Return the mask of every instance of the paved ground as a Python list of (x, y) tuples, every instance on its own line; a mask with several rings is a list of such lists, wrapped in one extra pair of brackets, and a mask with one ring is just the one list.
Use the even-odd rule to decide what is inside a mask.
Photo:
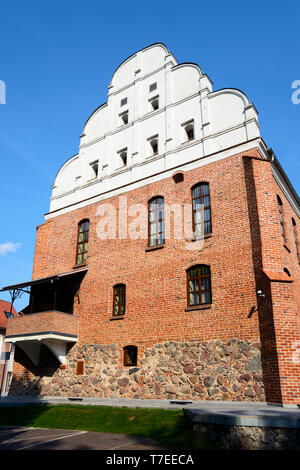
[(12, 426), (0, 427), (0, 450), (95, 450), (161, 450), (163, 448), (150, 438), (120, 434), (112, 434), (93, 432), (35, 428), (31, 428)]

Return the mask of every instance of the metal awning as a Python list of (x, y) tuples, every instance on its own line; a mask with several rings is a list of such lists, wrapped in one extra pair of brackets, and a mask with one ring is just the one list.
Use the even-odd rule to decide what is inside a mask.
[(20, 298), (24, 292), (25, 293), (30, 294), (30, 289), (32, 286), (49, 283), (53, 283), (58, 280), (62, 278), (66, 278), (67, 277), (76, 275), (80, 273), (84, 273), (89, 269), (86, 267), (80, 267), (82, 268), (77, 268), (67, 272), (57, 274), (50, 276), (29, 281), (5, 287), (0, 290), (0, 292), (9, 291), (11, 298), (11, 313), (12, 311), (13, 305), (16, 299)]
[(32, 286), (44, 283), (52, 282), (59, 279), (63, 277), (71, 276), (80, 273), (85, 272), (89, 269), (87, 267), (83, 267), (81, 268), (75, 269), (71, 271), (65, 272), (42, 278), (36, 279), (29, 281), (9, 286), (3, 287), (0, 291), (0, 292), (7, 291), (18, 290), (22, 290)]

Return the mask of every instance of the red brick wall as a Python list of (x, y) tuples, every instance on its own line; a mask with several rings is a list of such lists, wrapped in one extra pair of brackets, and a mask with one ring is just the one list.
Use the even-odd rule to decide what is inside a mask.
[[(299, 319), (297, 309), (296, 300), (299, 296), (299, 264), (294, 246), (290, 248), (284, 243), (281, 233), (280, 222), (277, 201), (277, 193), (281, 197), (286, 231), (288, 239), (287, 244), (291, 244), (290, 226), (292, 217), (297, 221), (297, 217), (287, 200), (278, 187), (273, 177), (270, 164), (256, 160), (246, 163), (248, 179), (253, 182), (252, 201), (258, 209), (250, 214), (254, 245), (253, 255), (256, 277), (257, 289), (262, 290), (264, 297), (259, 298), (259, 317), (266, 395), (268, 401), (299, 403), (300, 399), (300, 362), (295, 354), (300, 345), (299, 329), (297, 325)], [(282, 271), (286, 266), (296, 278), (290, 278)]]
[[(241, 156), (236, 156), (186, 173), (184, 182), (176, 184), (171, 178), (123, 194), (128, 196), (128, 206), (133, 203), (145, 203), (156, 194), (164, 196), (166, 204), (191, 203), (191, 186), (200, 181), (208, 181), (210, 185), (212, 210), (213, 235), (205, 240), (203, 250), (191, 251), (185, 249), (186, 240), (166, 240), (165, 247), (161, 250), (146, 252), (147, 240), (114, 240), (102, 241), (97, 238), (96, 227), (99, 219), (96, 215), (97, 203), (57, 217), (38, 229), (38, 240), (41, 232), (42, 242), (38, 242), (35, 257), (34, 278), (71, 270), (75, 262), (77, 229), (78, 222), (84, 218), (90, 218), (90, 233), (88, 271), (82, 283), (79, 305), (75, 306), (75, 314), (80, 316), (80, 341), (110, 343), (115, 340), (121, 345), (140, 343), (147, 345), (166, 340), (228, 338), (235, 336), (248, 339), (259, 340), (257, 315), (248, 316), (256, 302), (246, 190)], [(184, 312), (187, 305), (186, 292), (186, 269), (198, 263), (211, 265), (213, 303), (211, 309), (192, 312)], [(126, 315), (122, 321), (110, 321), (112, 310), (112, 290), (114, 285), (121, 282), (126, 284)], [(112, 203), (118, 209), (118, 197), (103, 201)], [(46, 255), (44, 245), (49, 247)]]
[[(276, 401), (289, 400), (286, 393), (281, 391), (281, 376), (284, 368), (277, 354), (280, 347), (283, 352), (284, 333), (276, 338), (279, 326), (277, 308), (272, 308), (272, 299), (282, 288), (289, 297), (289, 318), (294, 329), (295, 313), (292, 284), (288, 283), (276, 290), (263, 273), (263, 269), (281, 272), (285, 263), (294, 272), (294, 252), (291, 248), (290, 262), (284, 258), (279, 225), (274, 184), (270, 163), (255, 160), (261, 158), (255, 149), (185, 173), (184, 181), (176, 184), (171, 177), (122, 194), (128, 198), (127, 205), (139, 203), (146, 204), (149, 199), (157, 195), (163, 196), (166, 204), (191, 203), (191, 187), (199, 181), (209, 182), (211, 197), (213, 234), (205, 239), (203, 248), (199, 250), (186, 250), (186, 240), (167, 239), (163, 249), (146, 252), (147, 240), (118, 239), (102, 241), (97, 237), (96, 228), (99, 221), (96, 211), (101, 203), (93, 204), (56, 217), (38, 227), (33, 278), (38, 278), (72, 270), (75, 262), (78, 221), (90, 218), (90, 231), (88, 271), (82, 282), (79, 297), (75, 302), (74, 315), (79, 317), (79, 344), (118, 344), (121, 362), (123, 347), (130, 344), (138, 345), (140, 359), (144, 350), (155, 344), (170, 341), (203, 341), (218, 340), (225, 341), (232, 338), (264, 344), (265, 380), (269, 396)], [(212, 308), (186, 312), (186, 269), (196, 264), (210, 264), (212, 287)], [(126, 283), (126, 314), (123, 319), (111, 321), (112, 312), (113, 286), (118, 283)], [(257, 301), (256, 290), (261, 287), (268, 298)], [(118, 209), (119, 197), (113, 197), (102, 202), (112, 204)], [(295, 394), (291, 397), (291, 401), (299, 400)], [(292, 382), (296, 380), (294, 369)], [(293, 332), (293, 340), (298, 336)]]
[(6, 336), (17, 335), (23, 335), (48, 331), (60, 332), (62, 333), (76, 335), (78, 334), (78, 319), (72, 315), (54, 311), (41, 312), (43, 313), (25, 315), (8, 319), (7, 325)]

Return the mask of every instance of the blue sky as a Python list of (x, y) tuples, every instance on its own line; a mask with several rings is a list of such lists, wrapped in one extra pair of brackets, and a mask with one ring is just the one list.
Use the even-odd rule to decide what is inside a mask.
[[(36, 231), (36, 226), (44, 222), (43, 215), (48, 211), (51, 186), (58, 170), (64, 161), (78, 151), (79, 137), (89, 114), (107, 99), (107, 87), (117, 66), (131, 54), (152, 43), (163, 41), (179, 62), (197, 62), (213, 82), (213, 90), (229, 87), (242, 89), (258, 109), (262, 137), (275, 152), (295, 188), (299, 192), (300, 149), (299, 142), (300, 105), (292, 104), (292, 82), (300, 79), (299, 43), (300, 19), (300, 3), (295, 1), (275, 2), (254, 0), (250, 2), (230, 1), (223, 2), (181, 1), (175, 0), (143, 2), (139, 1), (51, 0), (13, 0), (5, 2), (0, 2), (1, 21), (0, 36), (1, 51), (0, 78), (6, 85), (6, 104), (0, 104), (1, 208), (2, 229), (0, 233), (0, 287), (31, 279)], [(25, 295), (17, 307), (26, 305)], [(1, 293), (0, 297), (9, 300), (8, 295)]]

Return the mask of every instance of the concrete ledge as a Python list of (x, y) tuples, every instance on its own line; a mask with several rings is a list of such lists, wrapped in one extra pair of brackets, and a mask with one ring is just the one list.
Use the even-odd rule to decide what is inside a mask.
[(267, 410), (264, 412), (259, 412), (251, 414), (244, 414), (238, 411), (232, 411), (225, 413), (216, 411), (208, 413), (200, 410), (188, 408), (184, 410), (185, 417), (194, 424), (213, 424), (235, 426), (252, 427), (256, 427), (289, 428), (300, 429), (300, 412), (295, 416), (296, 412), (277, 414), (273, 410), (269, 415)]

